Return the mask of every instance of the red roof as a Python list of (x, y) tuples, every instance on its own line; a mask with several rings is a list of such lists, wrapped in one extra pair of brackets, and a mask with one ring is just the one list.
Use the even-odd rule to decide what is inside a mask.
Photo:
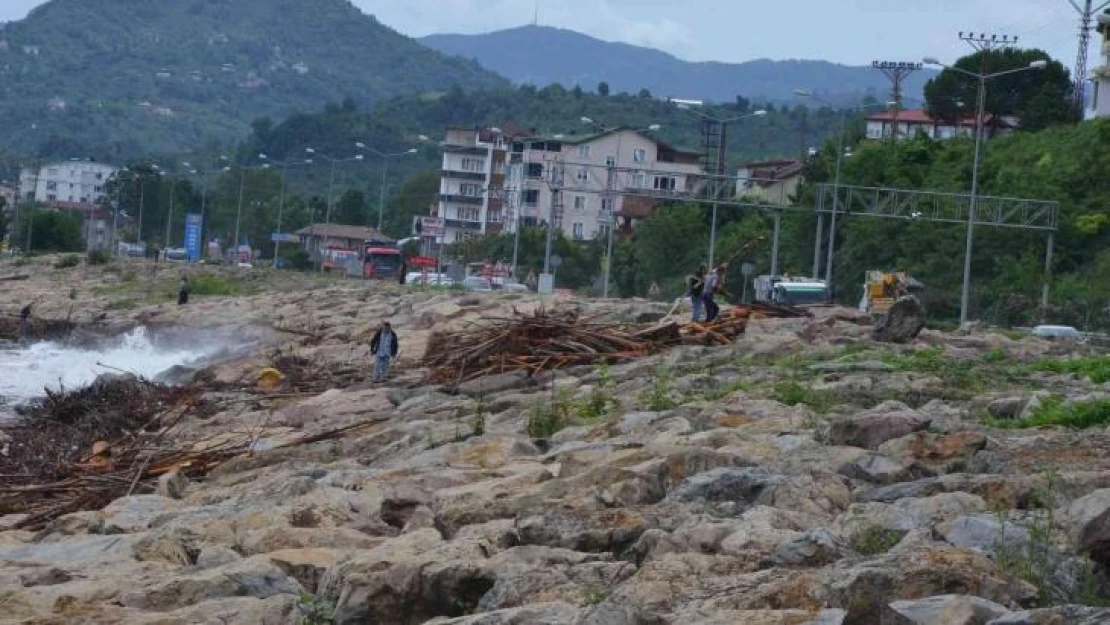
[[(950, 125), (950, 122), (933, 118), (926, 113), (924, 109), (908, 109), (899, 112), (896, 117), (900, 123), (926, 124)], [(996, 117), (988, 114), (984, 118), (984, 123), (988, 125), (996, 125), (1004, 127), (1016, 127), (1016, 122), (1004, 116)], [(893, 122), (895, 115), (893, 111), (885, 111), (867, 116), (866, 121)], [(960, 126), (975, 126), (975, 116), (969, 116), (958, 121)]]

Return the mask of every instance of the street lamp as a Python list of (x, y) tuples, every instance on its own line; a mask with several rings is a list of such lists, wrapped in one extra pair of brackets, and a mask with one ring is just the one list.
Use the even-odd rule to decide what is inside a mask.
[(718, 124), (721, 129), (717, 157), (717, 170), (713, 174), (714, 178), (711, 228), (708, 255), (708, 267), (712, 268), (714, 263), (717, 223), (718, 203), (720, 192), (721, 179), (724, 175), (725, 169), (727, 129), (728, 124), (746, 119), (766, 116), (767, 112), (764, 108), (749, 113), (727, 118), (715, 117), (694, 109), (686, 102), (676, 103), (676, 108), (690, 113), (708, 122)]
[[(320, 259), (319, 270), (323, 272), (323, 262), (329, 240), (327, 230), (330, 226), (330, 221), (332, 210), (333, 194), (336, 169), (337, 164), (341, 162), (357, 161), (361, 161), (365, 158), (361, 153), (351, 158), (339, 159), (318, 153), (313, 147), (306, 147), (305, 152), (310, 156), (304, 161), (308, 164), (311, 164), (315, 158), (323, 158), (331, 163), (328, 193), (323, 248), (320, 252)], [(362, 143), (356, 143), (356, 147), (361, 147)]]
[[(615, 226), (616, 196), (614, 187), (616, 182), (616, 175), (619, 170), (619, 163), (622, 141), (622, 136), (618, 134), (616, 152), (613, 163), (607, 169), (607, 175), (606, 194), (609, 200), (609, 207), (606, 250), (606, 267), (603, 279), (603, 298), (608, 298), (611, 280), (612, 258)], [(606, 132), (621, 129), (618, 127), (608, 127), (598, 123), (589, 117), (584, 116), (580, 118), (582, 123), (587, 124)], [(551, 251), (553, 225), (549, 223), (545, 256), (545, 269), (548, 265)], [(640, 129), (631, 129), (632, 132), (657, 131), (661, 129), (661, 125), (654, 123)], [(519, 230), (519, 223), (515, 229)]]
[[(844, 139), (847, 108), (840, 108), (838, 131), (838, 143), (834, 182), (834, 196), (830, 227), (828, 249), (827, 253), (825, 282), (827, 286), (829, 297), (833, 296), (832, 284), (833, 270), (833, 261), (835, 250), (835, 236), (837, 215), (839, 211), (839, 202), (842, 165), (844, 154)], [(811, 98), (833, 108), (837, 108), (833, 104), (807, 90), (795, 89), (793, 93), (798, 96)], [(815, 242), (814, 274), (818, 273), (820, 234)], [(877, 107), (888, 107), (895, 106), (892, 102), (866, 104), (858, 108), (862, 110)], [(820, 221), (820, 213), (817, 217)], [(814, 275), (815, 280), (818, 275)]]
[[(404, 151), (392, 153), (386, 153), (367, 146), (360, 142), (356, 142), (356, 147), (367, 150), (382, 159), (382, 178), (379, 193), (377, 229), (380, 234), (383, 227), (384, 211), (386, 196), (386, 185), (388, 165), (389, 159), (399, 157), (415, 154), (419, 151), (417, 148), (411, 148)], [(427, 137), (419, 134), (418, 139), (422, 141), (427, 140)]]
[(968, 321), (969, 309), (971, 263), (973, 248), (973, 234), (978, 192), (978, 178), (985, 111), (986, 87), (987, 80), (1006, 75), (1032, 70), (1040, 70), (1048, 66), (1044, 59), (1031, 62), (1028, 66), (989, 74), (972, 72), (958, 67), (946, 65), (933, 57), (923, 59), (925, 64), (939, 66), (976, 79), (978, 83), (975, 140), (972, 180), (972, 186), (969, 203), (961, 296), (960, 323), (964, 324)]

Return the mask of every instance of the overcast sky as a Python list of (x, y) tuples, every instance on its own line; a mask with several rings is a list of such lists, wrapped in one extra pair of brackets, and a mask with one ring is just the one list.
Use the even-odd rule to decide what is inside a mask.
[[(786, 59), (791, 58), (822, 59), (851, 64), (866, 64), (873, 60), (916, 61), (927, 55), (951, 61), (970, 50), (956, 38), (960, 29), (1019, 36), (1027, 46), (1044, 48), (1070, 68), (1074, 63), (1078, 17), (1066, 0), (573, 0), (353, 0), (359, 7), (400, 32), (413, 36), (442, 32), (478, 33), (532, 23), (538, 5), (539, 24), (569, 28), (600, 38), (659, 48), (687, 60), (743, 61), (758, 58)], [(0, 20), (20, 19), (43, 0), (0, 0)]]

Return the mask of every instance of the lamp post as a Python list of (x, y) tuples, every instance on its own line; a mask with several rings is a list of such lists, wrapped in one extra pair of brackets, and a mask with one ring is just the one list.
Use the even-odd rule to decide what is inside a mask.
[[(826, 265), (825, 281), (830, 300), (833, 295), (832, 283), (833, 273), (833, 261), (835, 250), (835, 239), (837, 215), (839, 211), (839, 203), (842, 163), (844, 156), (844, 140), (847, 109), (841, 107), (839, 116), (837, 158), (835, 167), (833, 208), (831, 217)], [(814, 99), (830, 107), (835, 108), (833, 104), (809, 91), (798, 89), (793, 94)], [(890, 107), (896, 104), (891, 102), (867, 104), (862, 106), (858, 110), (879, 107)], [(815, 246), (815, 252), (814, 273), (817, 273), (817, 258), (820, 241), (820, 232), (817, 237), (818, 242)]]
[(766, 116), (767, 112), (764, 108), (748, 114), (736, 116), (729, 118), (719, 118), (692, 109), (689, 103), (678, 103), (676, 107), (695, 115), (709, 123), (714, 123), (720, 125), (721, 133), (716, 157), (717, 169), (713, 172), (714, 180), (713, 191), (711, 228), (708, 255), (708, 267), (712, 268), (714, 261), (720, 188), (725, 170), (725, 161), (727, 153), (726, 141), (727, 137), (727, 127), (729, 123), (749, 118)]
[[(613, 244), (614, 240), (616, 204), (616, 177), (620, 170), (620, 163), (622, 140), (621, 127), (609, 127), (598, 123), (588, 117), (581, 117), (581, 122), (592, 126), (606, 132), (611, 131), (618, 131), (616, 153), (612, 164), (607, 164), (606, 196), (609, 201), (609, 205), (606, 250), (606, 267), (603, 279), (603, 290), (602, 297), (608, 299), (611, 279)], [(661, 124), (651, 124), (645, 127), (637, 129), (630, 129), (631, 132), (655, 132), (661, 129)], [(550, 258), (550, 244), (546, 253)]]
[(969, 203), (961, 296), (960, 321), (961, 325), (968, 321), (969, 311), (971, 263), (973, 248), (973, 235), (978, 193), (978, 178), (985, 111), (986, 83), (990, 79), (1026, 71), (1044, 69), (1047, 65), (1047, 61), (1043, 60), (1034, 61), (1025, 67), (993, 73), (977, 73), (944, 64), (935, 58), (924, 58), (924, 63), (941, 67), (974, 78), (978, 81), (975, 140), (971, 193)]
[[(381, 182), (379, 193), (377, 229), (380, 234), (383, 227), (384, 209), (386, 196), (386, 184), (389, 159), (419, 153), (415, 147), (401, 152), (389, 153), (383, 152), (367, 146), (361, 142), (356, 142), (356, 147), (369, 151), (375, 155), (382, 159), (382, 171)], [(422, 141), (427, 139), (427, 137), (420, 135)]]
[[(330, 227), (330, 221), (333, 203), (333, 196), (336, 168), (337, 164), (341, 162), (360, 161), (364, 160), (364, 155), (358, 154), (350, 158), (334, 158), (320, 153), (312, 147), (306, 147), (305, 151), (309, 156), (305, 163), (311, 164), (315, 157), (323, 158), (331, 163), (330, 172), (327, 203), (325, 222), (325, 230), (323, 243), (319, 258), (319, 271), (323, 272), (324, 258), (330, 237), (327, 232)], [(356, 143), (356, 147), (361, 147), (362, 143)]]

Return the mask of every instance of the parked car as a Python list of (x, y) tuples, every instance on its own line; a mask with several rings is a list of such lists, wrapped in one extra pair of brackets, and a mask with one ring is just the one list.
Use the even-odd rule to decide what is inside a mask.
[(1086, 342), (1086, 337), (1075, 328), (1070, 326), (1050, 325), (1039, 325), (1034, 328), (1031, 333), (1033, 336), (1052, 340), (1078, 342)]
[(491, 292), (493, 289), (490, 280), (487, 278), (475, 276), (471, 276), (463, 279), (463, 286), (467, 291), (480, 292)]
[(427, 285), (449, 287), (455, 285), (454, 280), (445, 274), (414, 272), (409, 272), (406, 276), (406, 285), (412, 286), (417, 285)]
[(508, 282), (503, 284), (501, 288), (504, 292), (511, 293), (524, 293), (529, 292), (529, 288), (525, 285), (518, 282)]

